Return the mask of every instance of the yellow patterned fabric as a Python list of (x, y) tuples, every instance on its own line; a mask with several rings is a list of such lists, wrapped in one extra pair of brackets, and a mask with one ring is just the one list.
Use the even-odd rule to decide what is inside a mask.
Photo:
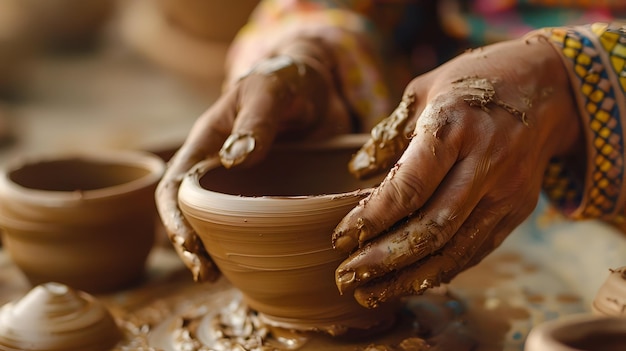
[(543, 30), (543, 35), (547, 36), (562, 54), (565, 63), (569, 70), (572, 87), (576, 97), (587, 143), (586, 161), (587, 165), (583, 180), (577, 178), (561, 160), (554, 160), (546, 173), (544, 188), (550, 200), (574, 218), (598, 218), (606, 220), (615, 220), (621, 218), (626, 200), (624, 161), (624, 130), (626, 114), (626, 71), (624, 70), (626, 61), (626, 25), (615, 23), (596, 23), (588, 26), (553, 28)]

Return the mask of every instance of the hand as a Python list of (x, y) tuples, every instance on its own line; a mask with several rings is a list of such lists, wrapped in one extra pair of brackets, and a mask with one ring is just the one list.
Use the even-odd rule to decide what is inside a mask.
[(477, 263), (500, 244), (533, 210), (537, 202), (545, 169), (551, 157), (573, 154), (581, 132), (574, 100), (571, 94), (566, 71), (556, 50), (542, 36), (501, 43), (468, 52), (427, 74), (416, 78), (407, 86), (402, 103), (394, 113), (373, 130), (371, 139), (354, 158), (351, 167), (355, 174), (366, 176), (382, 169), (391, 170), (378, 188), (347, 215), (336, 228), (332, 238), (335, 248), (352, 253), (336, 270), (336, 283), (341, 292), (353, 293), (358, 302), (367, 307), (376, 307), (379, 303), (404, 295), (416, 294), (450, 280), (460, 272)]
[(183, 177), (194, 164), (218, 153), (224, 167), (231, 167), (254, 163), (264, 158), (275, 138), (320, 138), (352, 131), (351, 118), (335, 87), (332, 75), (332, 58), (327, 55), (317, 42), (302, 40), (280, 50), (276, 55), (261, 62), (248, 74), (233, 85), (197, 120), (185, 142), (169, 162), (168, 168), (156, 191), (157, 208), (171, 241), (182, 260), (191, 271), (196, 281), (214, 281), (219, 274), (197, 235), (182, 215), (177, 202), (178, 190)]

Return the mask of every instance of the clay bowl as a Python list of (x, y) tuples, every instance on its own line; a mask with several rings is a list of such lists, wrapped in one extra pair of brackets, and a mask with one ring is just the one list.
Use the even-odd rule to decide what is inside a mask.
[(157, 2), (167, 18), (185, 31), (195, 36), (199, 36), (209, 40), (225, 42), (230, 42), (235, 36), (238, 31), (247, 21), (250, 15), (259, 2), (259, 0), (220, 1), (190, 0), (158, 0)]
[(122, 339), (122, 334), (114, 319), (105, 306), (92, 296), (84, 292), (74, 290), (62, 284), (56, 283), (47, 283), (35, 287), (23, 297), (17, 300), (6, 304), (0, 310), (0, 350), (59, 351), (72, 350), (95, 351), (103, 351), (108, 350)]
[(532, 329), (527, 338), (524, 350), (529, 351), (620, 351), (625, 349), (626, 341), (626, 319), (617, 317), (588, 315), (572, 315), (540, 324)]
[(17, 160), (6, 164), (0, 171), (0, 226), (4, 232), (3, 242), (13, 261), (34, 285), (51, 281), (59, 282), (92, 293), (107, 292), (123, 288), (138, 280), (144, 271), (145, 262), (155, 239), (155, 224), (156, 212), (153, 195), (156, 185), (164, 170), (164, 162), (155, 155), (131, 151), (104, 151), (70, 155), (43, 156)]
[(242, 292), (246, 303), (259, 312), (262, 319), (271, 325), (300, 330), (322, 330), (335, 335), (352, 330), (363, 330), (380, 326), (392, 319), (391, 308), (367, 309), (357, 304), (351, 294), (340, 295), (334, 281), (334, 270), (346, 256), (332, 248), (331, 235), (334, 228), (345, 215), (364, 198), (381, 179), (364, 182), (355, 180), (346, 169), (350, 158), (366, 140), (366, 135), (340, 137), (321, 144), (275, 147), (261, 164), (247, 169), (224, 169), (216, 158), (199, 163), (184, 177), (179, 193), (179, 205), (184, 215), (196, 231), (213, 259), (225, 277)]

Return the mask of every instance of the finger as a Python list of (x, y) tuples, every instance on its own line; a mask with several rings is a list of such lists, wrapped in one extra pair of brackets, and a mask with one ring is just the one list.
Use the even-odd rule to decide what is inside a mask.
[[(242, 164), (250, 165), (258, 162), (266, 156), (278, 133), (282, 131), (289, 131), (296, 134), (298, 130), (305, 130), (313, 124), (317, 115), (311, 112), (314, 108), (310, 88), (321, 84), (319, 75), (316, 75), (312, 68), (300, 60), (296, 60), (288, 56), (276, 56), (263, 61), (247, 76), (239, 84), (239, 94), (237, 103), (240, 108), (233, 126), (232, 132), (222, 147), (219, 153), (222, 164), (228, 168)], [(316, 99), (318, 103), (323, 104), (327, 103), (327, 99)]]
[(395, 161), (396, 162), (409, 143), (410, 135), (415, 127), (415, 121), (411, 121), (412, 117), (415, 113), (415, 101), (416, 99), (414, 94), (405, 94), (401, 102), (391, 115), (380, 122), (372, 129), (370, 138), (359, 150), (352, 158), (348, 166), (350, 172), (358, 179), (364, 179), (378, 174), (383, 171), (388, 171)]
[(491, 154), (488, 149), (486, 153), (480, 154), (478, 162), (473, 158), (467, 158), (458, 163), (449, 173), (434, 195), (418, 213), (394, 227), (382, 236), (370, 242), (353, 254), (340, 265), (336, 271), (336, 283), (341, 293), (351, 290), (372, 280), (410, 265), (443, 247), (459, 229), (482, 198), (485, 180), (491, 169)]
[(199, 281), (212, 281), (218, 277), (218, 272), (195, 233), (184, 217), (178, 206), (178, 190), (183, 177), (196, 163), (216, 153), (231, 128), (234, 117), (234, 110), (229, 106), (233, 106), (234, 94), (225, 96), (198, 118), (185, 142), (168, 163), (168, 167), (155, 192), (155, 198), (158, 212), (162, 222), (175, 249), (187, 267), (191, 270), (194, 280)]
[[(459, 131), (454, 128), (448, 128), (448, 117), (449, 109), (443, 109), (428, 105), (417, 121), (414, 135), (404, 153), (385, 179), (376, 190), (349, 213), (337, 226), (333, 234), (333, 243), (334, 247), (345, 252), (349, 252), (359, 245), (375, 236), (409, 214), (419, 209), (434, 192), (459, 157), (459, 152), (461, 144)], [(442, 129), (449, 129), (446, 142), (441, 142)]]
[(442, 283), (446, 283), (466, 266), (466, 265), (478, 251), (490, 235), (494, 235), (494, 231), (505, 216), (503, 216), (503, 206), (494, 209), (490, 206), (485, 208), (480, 204), (472, 213), (466, 222), (442, 250), (423, 260), (398, 272), (389, 279), (383, 278), (365, 285), (356, 289), (354, 293), (355, 299), (362, 305), (369, 308), (373, 308), (389, 300), (408, 295), (417, 295), (432, 287), (438, 286)]

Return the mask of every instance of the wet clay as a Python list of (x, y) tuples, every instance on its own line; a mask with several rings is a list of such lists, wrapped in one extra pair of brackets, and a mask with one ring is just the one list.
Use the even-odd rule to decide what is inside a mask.
[(411, 94), (407, 94), (403, 98), (398, 106), (391, 115), (382, 121), (372, 129), (370, 138), (349, 162), (349, 169), (352, 174), (360, 179), (365, 179), (387, 170), (396, 162), (400, 155), (405, 149), (409, 143), (412, 131), (412, 126), (408, 123), (411, 116), (410, 112), (413, 104), (415, 103), (415, 96)]
[(125, 340), (114, 349), (121, 351), (154, 348), (166, 351), (235, 350), (324, 350), (350, 351), (367, 350), (390, 351), (449, 350), (462, 351), (475, 349), (477, 342), (472, 336), (471, 326), (467, 325), (465, 305), (449, 295), (430, 294), (409, 299), (403, 305), (393, 328), (384, 332), (370, 332), (334, 338), (322, 333), (297, 331), (279, 328), (264, 323), (257, 313), (247, 307), (239, 292), (221, 281), (215, 288), (214, 293), (207, 293), (205, 289), (192, 287), (171, 297), (145, 307), (123, 317), (122, 327), (125, 333)]

